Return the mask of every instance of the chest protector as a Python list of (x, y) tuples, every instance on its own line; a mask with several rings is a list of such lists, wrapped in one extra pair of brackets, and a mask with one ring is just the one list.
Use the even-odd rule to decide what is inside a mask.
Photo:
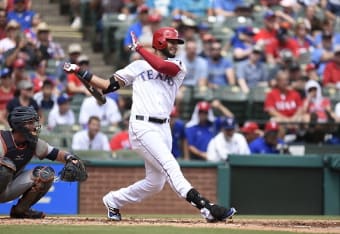
[(33, 150), (27, 147), (23, 148), (18, 148), (14, 142), (12, 135), (10, 131), (1, 131), (1, 135), (7, 147), (7, 151), (5, 155), (3, 156), (9, 158), (15, 164), (16, 168), (16, 174), (22, 170), (30, 161), (33, 157), (34, 153)]

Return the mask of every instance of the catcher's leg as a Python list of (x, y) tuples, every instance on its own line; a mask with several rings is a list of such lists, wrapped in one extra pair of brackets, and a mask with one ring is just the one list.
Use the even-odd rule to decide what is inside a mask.
[(5, 191), (8, 185), (12, 180), (14, 172), (13, 170), (3, 165), (0, 165), (0, 203), (1, 201), (2, 193)]
[(34, 168), (31, 172), (31, 176), (32, 186), (27, 190), (23, 193), (21, 198), (16, 205), (12, 207), (10, 214), (11, 218), (44, 218), (45, 214), (39, 211), (35, 211), (29, 208), (40, 200), (48, 191), (52, 185), (54, 180), (55, 173), (52, 167), (46, 166), (39, 166)]

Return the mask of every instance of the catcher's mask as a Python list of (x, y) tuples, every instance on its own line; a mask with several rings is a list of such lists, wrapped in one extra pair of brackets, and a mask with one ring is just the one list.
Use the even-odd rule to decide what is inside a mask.
[(19, 132), (23, 134), (28, 142), (35, 145), (37, 142), (39, 133), (40, 133), (41, 126), (39, 122), (39, 117), (37, 113), (33, 107), (20, 106), (13, 109), (8, 116), (8, 121), (10, 126), (14, 132)]

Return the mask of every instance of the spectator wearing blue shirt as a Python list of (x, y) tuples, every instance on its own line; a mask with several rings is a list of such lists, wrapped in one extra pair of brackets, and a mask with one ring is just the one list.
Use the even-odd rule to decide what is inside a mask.
[(262, 53), (263, 55), (263, 50), (261, 46), (254, 46), (250, 55), (248, 59), (244, 61), (239, 63), (236, 67), (236, 71), (238, 84), (244, 93), (248, 93), (250, 89), (255, 87), (258, 86), (268, 86), (269, 77), (269, 73), (267, 68), (264, 62), (261, 61)]
[(181, 15), (190, 18), (195, 19), (212, 15), (212, 7), (211, 0), (188, 0), (184, 1), (180, 0), (174, 0), (173, 3), (174, 8), (173, 11), (172, 15)]
[(225, 19), (226, 18), (236, 16), (235, 11), (237, 8), (238, 7), (243, 6), (245, 5), (243, 0), (215, 0), (213, 4), (213, 8), (219, 22), (223, 22)]
[(7, 19), (8, 21), (13, 20), (17, 21), (20, 25), (21, 26), (21, 30), (24, 31), (31, 28), (32, 26), (32, 20), (35, 14), (36, 14), (34, 11), (30, 10), (28, 10), (26, 4), (26, 0), (14, 0), (14, 8), (13, 10), (8, 12), (7, 17)]
[(333, 57), (333, 44), (332, 46), (333, 35), (331, 34), (324, 33), (322, 36), (322, 42), (321, 46), (315, 49), (311, 52), (311, 59), (312, 63), (316, 65), (317, 69), (317, 74), (321, 79), (322, 81), (322, 76), (327, 62), (330, 61)]
[(180, 120), (179, 115), (176, 106), (174, 106), (172, 111), (170, 115), (170, 125), (172, 133), (172, 153), (176, 159), (183, 159), (188, 160), (189, 158), (189, 154), (187, 141), (185, 133), (185, 123), (181, 118)]
[(288, 153), (284, 143), (282, 139), (279, 138), (279, 127), (277, 123), (275, 122), (270, 121), (265, 124), (264, 135), (259, 137), (251, 142), (250, 141), (249, 146), (251, 153), (256, 154), (277, 154)]
[(232, 86), (236, 84), (234, 70), (231, 61), (226, 58), (222, 56), (221, 51), (222, 53), (222, 47), (220, 41), (216, 41), (212, 43), (211, 47), (211, 51), (208, 60), (208, 65), (209, 69), (208, 76), (208, 87), (214, 89), (225, 86)]
[(131, 35), (129, 34), (133, 31), (138, 39), (142, 34), (142, 32), (143, 26), (148, 24), (149, 9), (146, 5), (142, 5), (137, 8), (138, 18), (138, 20), (127, 29), (124, 39), (124, 47), (126, 51), (130, 51), (129, 50), (128, 46), (132, 44)]
[(235, 35), (231, 38), (230, 46), (232, 47), (233, 53), (233, 58), (234, 62), (237, 62), (246, 60), (252, 52), (253, 46), (255, 43), (253, 37), (255, 34), (254, 30), (252, 27), (244, 26), (240, 26), (242, 27), (238, 27), (235, 31)]
[(229, 117), (234, 117), (233, 113), (232, 113), (224, 106), (223, 106), (219, 100), (215, 100), (210, 103), (206, 101), (201, 101), (197, 103), (194, 110), (190, 121), (186, 125), (186, 129), (185, 133), (187, 138), (190, 157), (190, 159), (197, 160), (207, 160), (207, 148), (210, 141), (215, 135), (219, 132), (223, 125), (220, 117), (215, 118), (212, 107), (219, 110), (224, 116)]

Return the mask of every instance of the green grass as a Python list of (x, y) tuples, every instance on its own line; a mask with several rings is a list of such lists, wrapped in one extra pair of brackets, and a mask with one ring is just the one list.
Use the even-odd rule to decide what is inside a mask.
[(29, 226), (25, 225), (9, 226), (5, 225), (0, 227), (0, 233), (7, 234), (72, 234), (137, 234), (188, 234), (229, 234), (276, 234), (291, 233), (289, 232), (258, 231), (238, 230), (219, 228), (190, 228), (186, 227), (180, 228), (181, 227), (155, 226), (112, 226), (71, 226), (65, 225), (61, 226), (53, 225), (39, 225)]

